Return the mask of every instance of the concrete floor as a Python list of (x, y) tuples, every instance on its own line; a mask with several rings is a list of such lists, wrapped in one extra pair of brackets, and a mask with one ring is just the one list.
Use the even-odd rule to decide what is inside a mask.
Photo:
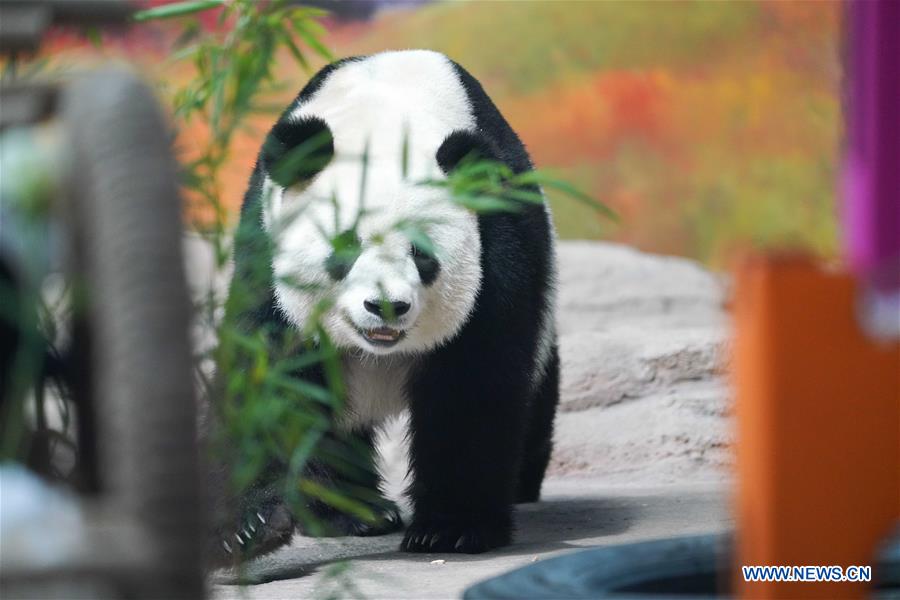
[(297, 537), (292, 545), (247, 566), (243, 577), (249, 584), (242, 588), (233, 574), (219, 573), (213, 577), (212, 596), (219, 599), (318, 598), (334, 597), (399, 598), (459, 598), (465, 588), (477, 582), (536, 561), (585, 548), (688, 534), (713, 533), (731, 528), (731, 517), (727, 504), (729, 488), (723, 483), (682, 484), (659, 487), (611, 486), (595, 480), (566, 478), (546, 481), (542, 503), (518, 507), (516, 543), (506, 548), (481, 555), (429, 554), (409, 554), (396, 551), (402, 536), (397, 534), (375, 538), (344, 538), (316, 539)]

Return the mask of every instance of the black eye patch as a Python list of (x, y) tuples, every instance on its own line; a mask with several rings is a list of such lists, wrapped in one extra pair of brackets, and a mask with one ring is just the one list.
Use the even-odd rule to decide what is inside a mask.
[(411, 253), (415, 264), (420, 276), (422, 283), (427, 286), (435, 281), (440, 271), (440, 264), (436, 258), (431, 254), (419, 248), (416, 244), (412, 244), (411, 249)]
[(330, 130), (324, 120), (314, 117), (307, 117), (298, 121), (281, 120), (275, 125), (266, 138), (260, 156), (261, 165), (271, 178), (279, 185), (286, 188), (310, 179), (320, 172), (330, 161), (334, 155), (333, 138)]
[(344, 279), (351, 269), (361, 253), (361, 242), (357, 234), (354, 230), (347, 230), (338, 235), (331, 240), (333, 249), (331, 253), (325, 261), (325, 268), (330, 277), (336, 281)]

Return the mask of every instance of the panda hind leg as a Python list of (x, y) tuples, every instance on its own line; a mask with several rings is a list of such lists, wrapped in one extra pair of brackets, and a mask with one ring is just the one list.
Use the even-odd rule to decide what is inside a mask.
[(554, 346), (545, 368), (543, 378), (531, 403), (523, 450), (522, 461), (519, 468), (519, 475), (516, 494), (516, 503), (530, 503), (539, 501), (541, 487), (552, 450), (554, 420), (559, 397), (559, 365), (558, 348)]
[(377, 536), (399, 531), (403, 526), (399, 508), (394, 502), (384, 497), (380, 490), (381, 479), (375, 464), (374, 432), (368, 429), (361, 432), (330, 434), (320, 443), (323, 459), (310, 462), (305, 475), (324, 488), (351, 500), (370, 514), (364, 515), (341, 510), (321, 500), (314, 500), (306, 505), (311, 519), (301, 519), (297, 527), (304, 535), (329, 537), (334, 536)]

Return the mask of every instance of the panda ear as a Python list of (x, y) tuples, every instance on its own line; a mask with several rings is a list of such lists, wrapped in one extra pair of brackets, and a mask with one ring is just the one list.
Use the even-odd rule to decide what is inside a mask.
[(473, 160), (491, 160), (500, 161), (499, 154), (493, 144), (479, 133), (467, 130), (456, 130), (446, 137), (436, 153), (436, 159), (439, 166), (445, 174), (450, 174), (464, 159)]
[(269, 133), (263, 145), (261, 156), (262, 166), (269, 177), (279, 185), (286, 188), (310, 179), (322, 170), (334, 155), (333, 137), (325, 121), (316, 117), (306, 117), (298, 121), (280, 120)]

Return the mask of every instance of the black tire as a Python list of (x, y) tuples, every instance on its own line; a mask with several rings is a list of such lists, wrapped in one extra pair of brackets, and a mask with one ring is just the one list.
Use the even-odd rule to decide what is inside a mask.
[(498, 600), (502, 599), (533, 600), (549, 598), (583, 599), (618, 598), (670, 598), (697, 600), (719, 598), (730, 581), (728, 570), (730, 537), (715, 534), (664, 539), (594, 548), (544, 560), (483, 581), (464, 591), (464, 600)]
[(124, 70), (102, 70), (74, 81), (62, 92), (61, 111), (71, 161), (66, 220), (73, 247), (71, 276), (84, 283), (89, 356), (89, 388), (97, 429), (97, 462), (101, 498), (140, 526), (153, 559), (146, 579), (138, 587), (139, 596), (199, 598), (204, 594), (200, 542), (203, 529), (199, 500), (196, 419), (190, 340), (190, 309), (182, 253), (182, 208), (175, 165), (170, 152), (169, 129), (150, 90), (133, 74)]

